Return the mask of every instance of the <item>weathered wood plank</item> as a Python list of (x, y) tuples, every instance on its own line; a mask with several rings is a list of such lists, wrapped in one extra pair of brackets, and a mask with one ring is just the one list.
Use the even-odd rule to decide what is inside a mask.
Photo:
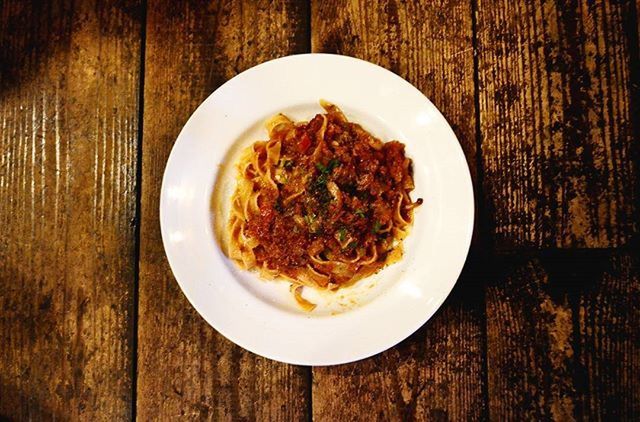
[(140, 56), (142, 15), (139, 2), (38, 2), (4, 1), (0, 6), (0, 201), (0, 417), (21, 420), (129, 419), (132, 411), (132, 318), (135, 253), (134, 234)]
[[(420, 331), (397, 347), (375, 357), (344, 366), (313, 368), (313, 416), (319, 420), (360, 420), (367, 418), (382, 420), (409, 418), (444, 420), (479, 420), (484, 414), (483, 330), (484, 326), (481, 283), (481, 267), (478, 262), (472, 262), (459, 282), (460, 286), (439, 312)], [(474, 179), (476, 175), (476, 137), (474, 97), (472, 27), (471, 1), (418, 2), (376, 1), (312, 1), (312, 48), (314, 52), (329, 52), (356, 56), (381, 65), (402, 76), (423, 91), (445, 115), (459, 138), (468, 160)]]
[(158, 218), (159, 196), (163, 171), (171, 148), (181, 128), (195, 108), (216, 87), (242, 70), (269, 59), (308, 50), (308, 9), (293, 1), (274, 2), (230, 1), (213, 3), (201, 1), (148, 1), (142, 183), (142, 213), (139, 304), (138, 415), (141, 420), (169, 419), (182, 416), (215, 420), (302, 420), (308, 415), (310, 405), (307, 401), (308, 369), (282, 364), (258, 357), (230, 343), (205, 323), (184, 297), (169, 268), (162, 245)]
[(586, 274), (595, 274), (588, 286), (587, 291), (580, 297), (576, 314), (579, 333), (579, 343), (576, 347), (576, 358), (581, 369), (579, 382), (586, 387), (582, 392), (583, 398), (579, 416), (585, 420), (637, 420), (640, 416), (640, 309), (640, 258), (621, 254), (612, 258), (609, 262), (588, 264), (582, 271)]
[(477, 13), (480, 110), (485, 199), (490, 211), (493, 239), (498, 249), (529, 247), (613, 247), (628, 244), (638, 233), (638, 169), (633, 157), (638, 153), (637, 135), (633, 130), (631, 98), (632, 66), (629, 55), (633, 12), (633, 2), (585, 1), (509, 1), (493, 2), (480, 0)]
[(535, 260), (520, 262), (510, 268), (503, 262), (495, 265), (505, 274), (497, 274), (493, 285), (488, 288), (486, 296), (487, 316), (487, 347), (489, 415), (494, 420), (575, 420), (576, 393), (571, 372), (575, 364), (573, 342), (573, 309), (566, 294), (555, 297), (548, 293), (547, 284), (563, 282), (559, 280), (551, 280), (542, 263)]
[(640, 365), (636, 359), (640, 352), (638, 325), (640, 314), (635, 305), (640, 298), (638, 258), (617, 252), (573, 253), (559, 256), (540, 256), (509, 263), (497, 262), (495, 267), (501, 269), (487, 290), (487, 342), (489, 415), (492, 420), (632, 420), (639, 415), (638, 399), (640, 392)]

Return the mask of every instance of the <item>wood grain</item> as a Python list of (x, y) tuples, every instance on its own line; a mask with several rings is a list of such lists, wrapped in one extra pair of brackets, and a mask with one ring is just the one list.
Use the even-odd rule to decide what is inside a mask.
[(588, 290), (579, 297), (576, 315), (578, 324), (579, 342), (576, 348), (576, 359), (580, 370), (578, 382), (585, 387), (582, 392), (582, 405), (578, 410), (580, 418), (586, 420), (634, 420), (640, 416), (640, 323), (640, 256), (621, 254), (603, 262), (595, 261), (581, 270), (589, 276)]
[(293, 1), (276, 2), (226, 1), (211, 4), (203, 1), (149, 2), (147, 19), (142, 186), (142, 216), (140, 270), (137, 416), (142, 420), (171, 419), (179, 417), (214, 420), (303, 420), (310, 411), (307, 396), (309, 385), (308, 369), (282, 364), (258, 357), (229, 342), (211, 328), (194, 310), (180, 291), (166, 260), (159, 229), (158, 212), (161, 180), (168, 155), (178, 132), (199, 103), (219, 85), (239, 72), (263, 61), (287, 54), (303, 52), (308, 48), (308, 9)]
[(134, 233), (141, 25), (141, 11), (137, 2), (36, 2), (4, 1), (0, 6), (0, 230), (0, 417), (21, 420), (127, 419), (131, 416), (132, 320), (134, 269)]
[(636, 359), (640, 351), (637, 328), (640, 315), (634, 304), (640, 297), (638, 278), (640, 269), (637, 257), (615, 252), (576, 252), (568, 254), (540, 256), (497, 262), (498, 273), (487, 291), (487, 343), (489, 408), (491, 420), (631, 420), (638, 415), (640, 365)]
[(573, 310), (566, 295), (552, 296), (546, 288), (548, 284), (562, 280), (549, 280), (549, 276), (540, 260), (525, 260), (514, 265), (511, 269), (503, 262), (497, 266), (506, 274), (498, 274), (495, 279), (496, 285), (487, 288), (487, 347), (489, 403), (490, 417), (494, 420), (575, 420), (576, 393), (571, 370), (575, 362), (573, 340), (575, 334), (573, 328)]
[[(482, 301), (482, 267), (479, 260), (472, 259), (459, 283), (459, 287), (438, 313), (417, 333), (397, 347), (373, 358), (344, 366), (313, 368), (313, 417), (318, 420), (409, 420), (413, 418), (432, 420), (480, 420), (485, 413), (483, 355), (484, 322)], [(383, 66), (407, 79), (426, 94), (443, 113), (454, 129), (464, 150), (474, 179), (476, 175), (476, 138), (473, 71), (472, 14), (471, 1), (418, 2), (376, 1), (333, 1), (312, 1), (312, 48), (314, 52), (328, 52), (356, 56)]]
[(630, 60), (633, 7), (632, 2), (542, 1), (504, 1), (496, 2), (479, 0), (477, 13), (478, 61), (484, 188), (495, 246), (501, 250), (526, 247), (614, 247), (628, 244), (638, 236), (638, 166), (634, 159), (638, 152), (637, 134), (633, 133), (633, 120), (631, 92), (633, 65)]

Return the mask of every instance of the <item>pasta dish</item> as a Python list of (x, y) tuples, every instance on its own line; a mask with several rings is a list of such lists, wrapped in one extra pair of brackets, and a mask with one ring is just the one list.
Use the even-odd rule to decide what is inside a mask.
[(293, 294), (300, 305), (308, 311), (315, 306), (302, 297), (303, 286), (332, 290), (349, 285), (402, 258), (402, 243), (412, 223), (414, 208), (422, 203), (422, 199), (413, 202), (409, 195), (414, 188), (412, 161), (405, 156), (405, 145), (398, 141), (382, 142), (355, 123), (348, 121), (338, 106), (320, 101), (325, 113), (316, 115), (310, 122), (294, 122), (281, 113), (267, 120), (268, 140), (258, 141), (243, 151), (238, 164), (237, 186), (232, 198), (229, 225), (230, 237), (229, 256), (243, 268), (256, 269), (266, 278), (283, 278), (291, 282)]

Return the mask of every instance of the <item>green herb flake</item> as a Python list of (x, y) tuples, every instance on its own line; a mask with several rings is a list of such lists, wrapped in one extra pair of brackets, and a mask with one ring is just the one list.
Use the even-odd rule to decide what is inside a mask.
[(330, 174), (333, 170), (341, 164), (339, 160), (334, 158), (332, 158), (328, 163), (326, 166), (320, 163), (316, 163), (315, 165), (318, 170), (323, 174), (321, 175), (326, 175)]
[(380, 222), (376, 220), (374, 224), (372, 229), (372, 233), (375, 234), (379, 231), (381, 226)]
[(326, 170), (327, 174), (331, 172), (337, 167), (341, 164), (339, 160), (335, 158), (332, 158), (327, 165)]
[(346, 230), (345, 228), (340, 228), (338, 231), (338, 237), (340, 242), (342, 242), (345, 240), (347, 231)]
[(361, 218), (365, 218), (365, 213), (363, 209), (358, 209), (355, 211), (355, 215), (361, 217)]

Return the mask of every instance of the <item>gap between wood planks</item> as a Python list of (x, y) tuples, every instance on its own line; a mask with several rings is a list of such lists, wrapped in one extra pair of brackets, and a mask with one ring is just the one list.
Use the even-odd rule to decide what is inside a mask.
[(138, 102), (138, 143), (137, 147), (138, 151), (136, 163), (136, 189), (135, 193), (136, 197), (135, 207), (135, 249), (133, 303), (133, 307), (132, 314), (133, 318), (132, 337), (132, 373), (131, 378), (132, 382), (131, 401), (131, 417), (133, 421), (137, 420), (137, 379), (138, 357), (138, 326), (139, 302), (140, 258), (141, 227), (142, 183), (142, 160), (144, 125), (144, 97), (145, 75), (146, 41), (147, 9), (147, 0), (142, 0), (141, 9), (142, 17), (141, 17), (140, 42), (140, 68)]
[[(481, 251), (490, 252), (488, 224), (483, 224), (486, 219), (486, 208), (482, 199), (484, 196), (483, 188), (484, 178), (482, 151), (481, 123), (480, 118), (479, 75), (478, 47), (477, 28), (477, 20), (478, 0), (471, 0), (471, 19), (472, 33), (473, 67), (474, 96), (476, 159), (475, 163), (477, 179), (476, 184), (476, 189), (479, 199), (475, 198), (477, 206), (477, 220), (476, 224), (480, 223), (477, 230), (478, 234), (478, 244), (481, 245)], [(489, 381), (488, 376), (487, 341), (487, 331), (486, 300), (483, 293), (483, 310), (480, 317), (484, 328), (482, 331), (482, 350), (485, 356), (482, 362), (482, 376), (483, 380), (482, 391), (484, 401), (483, 418), (489, 421), (489, 393), (488, 389)]]

